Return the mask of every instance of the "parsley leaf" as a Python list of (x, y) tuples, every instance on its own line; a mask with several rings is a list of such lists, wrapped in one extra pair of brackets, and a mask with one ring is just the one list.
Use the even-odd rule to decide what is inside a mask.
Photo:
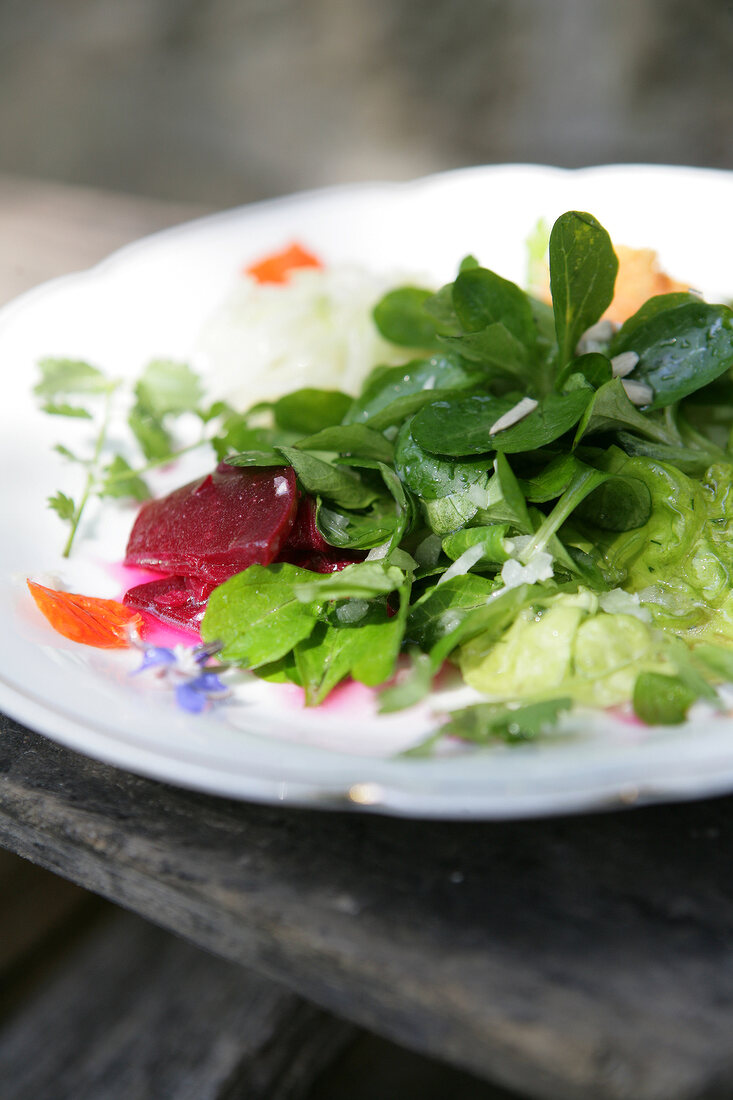
[(119, 453), (108, 466), (104, 469), (100, 486), (98, 491), (100, 496), (121, 498), (128, 497), (141, 501), (149, 498), (151, 494), (145, 481), (134, 471), (130, 465)]
[(49, 497), (47, 502), (49, 507), (57, 513), (62, 520), (71, 522), (74, 518), (76, 507), (74, 500), (70, 497), (59, 490), (53, 496)]
[(203, 396), (203, 392), (199, 376), (186, 364), (170, 360), (158, 359), (148, 363), (135, 387), (135, 394), (138, 406), (146, 411), (153, 418), (161, 419), (170, 414), (179, 415), (185, 412), (198, 412)]
[(60, 358), (44, 358), (38, 364), (42, 377), (33, 389), (36, 396), (53, 399), (59, 395), (80, 394), (103, 394), (115, 386), (102, 371), (83, 361)]
[(50, 415), (82, 419), (92, 419), (92, 414), (85, 408), (78, 406), (73, 406), (67, 403), (59, 403), (47, 402), (42, 407), (42, 411)]

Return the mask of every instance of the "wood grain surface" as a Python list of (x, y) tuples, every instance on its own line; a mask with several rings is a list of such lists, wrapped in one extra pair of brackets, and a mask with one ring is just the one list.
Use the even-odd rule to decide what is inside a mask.
[(0, 731), (0, 840), (4, 845), (231, 960), (242, 962), (349, 1020), (534, 1096), (565, 1100), (675, 1100), (729, 1096), (733, 1075), (733, 902), (729, 867), (733, 826), (729, 799), (601, 816), (509, 824), (448, 824), (286, 810), (231, 803), (174, 789), (94, 763), (5, 721)]
[(0, 1031), (0, 1080), (5, 1100), (155, 1100), (300, 1100), (307, 1095), (314, 1079), (352, 1037), (353, 1029), (269, 981), (213, 957), (129, 914), (113, 909), (65, 957), (58, 968)]
[[(231, 960), (241, 962), (343, 1017), (543, 1100), (723, 1100), (733, 1095), (733, 802), (729, 799), (592, 817), (498, 824), (424, 823), (236, 804), (177, 790), (89, 761), (5, 719), (0, 723), (0, 844)], [(0, 180), (0, 232), (13, 233), (13, 268), (0, 273), (3, 290), (96, 259), (109, 243), (176, 218), (173, 211), (154, 203), (44, 186), (37, 190)]]

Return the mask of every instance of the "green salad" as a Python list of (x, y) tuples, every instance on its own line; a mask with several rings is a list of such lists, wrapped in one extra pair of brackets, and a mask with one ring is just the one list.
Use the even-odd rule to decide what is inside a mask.
[(450, 729), (484, 735), (546, 720), (575, 702), (604, 708), (632, 701), (637, 716), (650, 724), (681, 722), (695, 699), (718, 700), (715, 683), (733, 678), (733, 466), (729, 448), (733, 417), (733, 314), (727, 305), (709, 305), (690, 292), (652, 297), (617, 330), (598, 321), (612, 300), (618, 263), (607, 231), (589, 214), (568, 211), (553, 225), (549, 248), (551, 307), (467, 256), (453, 282), (436, 292), (408, 286), (389, 292), (374, 309), (377, 326), (387, 341), (425, 351), (404, 367), (375, 367), (356, 399), (308, 389), (272, 404), (273, 423), (236, 454), (221, 452), (233, 466), (291, 464), (304, 491), (317, 499), (317, 527), (330, 546), (370, 552), (366, 561), (316, 579), (293, 566), (252, 567), (213, 591), (203, 623), (203, 639), (224, 641), (224, 655), (274, 678), (293, 679), (316, 704), (346, 675), (376, 686), (392, 677), (399, 653), (410, 654), (411, 673), (383, 692), (382, 706), (390, 710), (419, 701), (447, 659), (487, 701), (453, 716)]
[(312, 499), (318, 534), (352, 564), (324, 575), (288, 562), (251, 566), (212, 590), (201, 626), (202, 639), (222, 644), (221, 657), (268, 679), (300, 684), (309, 704), (317, 705), (347, 676), (381, 690), (381, 710), (396, 711), (422, 701), (447, 661), (478, 694), (476, 703), (452, 714), (445, 731), (477, 741), (530, 738), (573, 707), (628, 707), (645, 723), (681, 723), (697, 700), (724, 710), (720, 687), (733, 679), (733, 311), (684, 290), (652, 297), (619, 327), (601, 319), (613, 299), (618, 263), (608, 232), (588, 213), (571, 211), (558, 218), (549, 237), (550, 306), (467, 256), (453, 281), (437, 291), (409, 285), (385, 294), (373, 314), (382, 338), (414, 354), (404, 366), (375, 366), (356, 398), (333, 390), (303, 389), (242, 413), (221, 405), (202, 419), (218, 418), (213, 442), (219, 458), (236, 467), (293, 467), (300, 493)]

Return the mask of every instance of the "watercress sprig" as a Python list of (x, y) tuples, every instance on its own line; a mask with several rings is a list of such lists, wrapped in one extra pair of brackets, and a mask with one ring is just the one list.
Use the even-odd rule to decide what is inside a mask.
[(144, 500), (151, 494), (143, 475), (207, 441), (205, 434), (192, 445), (177, 448), (170, 426), (183, 413), (195, 413), (205, 425), (212, 418), (202, 404), (203, 391), (199, 379), (187, 365), (170, 361), (155, 360), (147, 365), (133, 387), (133, 404), (127, 416), (128, 428), (145, 460), (136, 469), (117, 448), (110, 445), (109, 432), (115, 398), (122, 395), (124, 388), (122, 380), (108, 377), (102, 370), (81, 360), (46, 358), (39, 363), (41, 378), (33, 389), (47, 415), (90, 422), (94, 429), (88, 455), (81, 455), (60, 443), (54, 447), (58, 454), (85, 470), (83, 482), (76, 499), (59, 490), (48, 498), (48, 504), (70, 528), (62, 553), (64, 557), (70, 556), (87, 503), (93, 496)]

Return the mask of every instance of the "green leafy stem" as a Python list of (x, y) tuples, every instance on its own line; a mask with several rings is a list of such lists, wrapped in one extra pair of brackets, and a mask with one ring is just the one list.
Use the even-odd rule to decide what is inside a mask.
[[(77, 454), (64, 444), (57, 444), (55, 450), (67, 460), (86, 469), (85, 478), (77, 499), (60, 490), (48, 498), (48, 504), (70, 528), (62, 553), (64, 557), (70, 557), (87, 504), (94, 497), (128, 498), (143, 501), (151, 495), (144, 477), (148, 473), (205, 444), (214, 442), (214, 431), (231, 412), (224, 404), (206, 409), (202, 403), (202, 387), (195, 373), (187, 365), (165, 360), (156, 360), (148, 364), (133, 387), (134, 402), (127, 418), (132, 439), (144, 460), (134, 468), (125, 456), (109, 446), (109, 433), (115, 397), (122, 388), (122, 380), (110, 378), (97, 368), (80, 360), (50, 358), (40, 361), (41, 378), (34, 390), (44, 412), (49, 415), (96, 423), (96, 430), (91, 442), (91, 453), (88, 457)], [(172, 432), (173, 421), (185, 413), (194, 414), (204, 424), (200, 438), (185, 446), (176, 446)]]

